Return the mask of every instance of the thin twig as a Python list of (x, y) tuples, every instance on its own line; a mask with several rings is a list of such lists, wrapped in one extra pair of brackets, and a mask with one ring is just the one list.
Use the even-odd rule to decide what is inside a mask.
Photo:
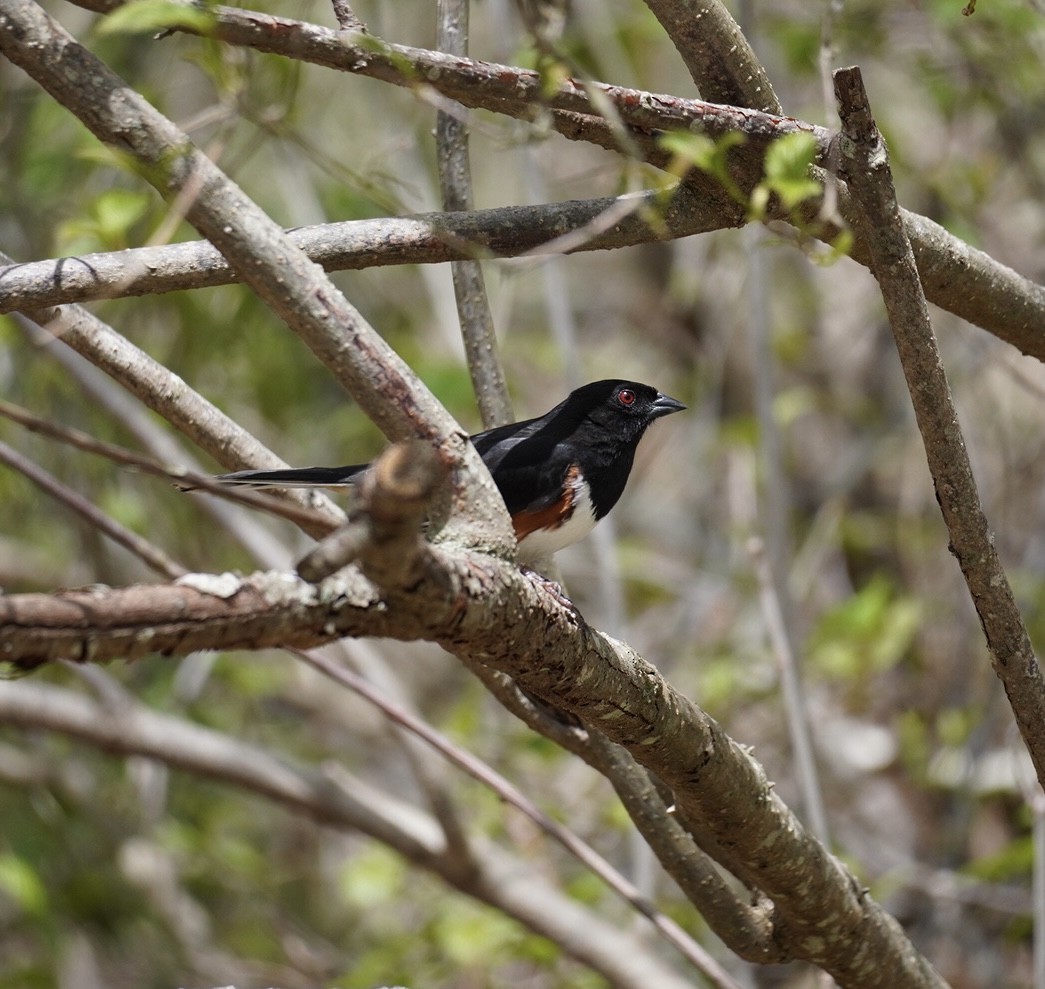
[[(512, 410), (481, 265), (477, 258), (451, 262), (451, 272), (467, 363), (483, 424), (486, 429), (512, 422)], [(467, 211), (472, 209), (473, 200), (468, 148), (468, 126), (459, 116), (440, 110), (437, 114), (436, 138), (438, 167), (444, 208), (448, 211)], [(439, 0), (437, 7), (437, 48), (451, 55), (467, 56), (469, 0)]]
[(108, 516), (82, 495), (66, 485), (5, 443), (0, 442), (0, 461), (20, 473), (65, 506), (80, 516), (92, 526), (136, 556), (152, 569), (170, 579), (176, 579), (189, 571), (177, 563), (161, 549)]
[(810, 731), (810, 723), (790, 631), (782, 604), (780, 590), (782, 582), (774, 576), (766, 550), (760, 539), (754, 538), (749, 541), (748, 549), (758, 578), (763, 615), (770, 644), (778, 666), (797, 779), (810, 828), (824, 844), (829, 843), (829, 829)]
[(33, 414), (13, 404), (0, 400), (0, 417), (16, 422), (25, 428), (63, 443), (153, 476), (160, 477), (187, 489), (197, 489), (288, 520), (308, 530), (330, 532), (336, 524), (324, 515), (256, 492), (246, 491), (223, 485), (211, 476), (163, 464), (150, 457), (96, 439), (81, 431), (62, 426)]
[(574, 833), (542, 811), (508, 780), (470, 752), (456, 745), (426, 722), (416, 718), (403, 708), (388, 700), (363, 678), (316, 653), (292, 650), (300, 659), (324, 675), (361, 696), (380, 710), (387, 718), (421, 738), (448, 761), (496, 794), (502, 800), (524, 815), (601, 879), (621, 898), (650, 921), (659, 934), (716, 986), (731, 989), (741, 989), (740, 985), (700, 946), (597, 852)]

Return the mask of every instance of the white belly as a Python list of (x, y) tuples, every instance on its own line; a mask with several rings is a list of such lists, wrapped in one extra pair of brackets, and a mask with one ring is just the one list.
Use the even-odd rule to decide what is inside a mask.
[(576, 483), (572, 515), (561, 525), (555, 529), (535, 531), (527, 535), (518, 543), (518, 562), (525, 564), (548, 559), (557, 551), (580, 540), (593, 530), (596, 521), (587, 484), (582, 479)]

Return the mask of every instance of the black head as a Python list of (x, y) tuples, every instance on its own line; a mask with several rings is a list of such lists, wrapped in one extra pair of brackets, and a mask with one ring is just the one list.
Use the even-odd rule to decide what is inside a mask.
[(687, 407), (677, 400), (661, 393), (651, 386), (636, 382), (617, 379), (608, 379), (591, 383), (573, 391), (562, 405), (566, 413), (602, 426), (610, 427), (621, 439), (638, 439), (655, 419), (683, 410)]
[(637, 446), (648, 427), (658, 418), (686, 409), (685, 405), (647, 385), (631, 381), (612, 379), (592, 383), (572, 392), (559, 408), (564, 417), (573, 420), (575, 425), (571, 440), (573, 452), (589, 485), (594, 515), (598, 520), (608, 513), (622, 494), (630, 473)]

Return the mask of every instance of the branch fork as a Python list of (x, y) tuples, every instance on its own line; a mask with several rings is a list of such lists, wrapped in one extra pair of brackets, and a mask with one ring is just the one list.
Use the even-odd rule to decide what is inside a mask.
[(359, 561), (364, 573), (379, 585), (402, 584), (415, 569), (428, 546), (422, 535), (423, 523), (440, 490), (444, 489), (450, 472), (431, 445), (418, 441), (392, 445), (365, 474), (360, 486), (360, 502), (346, 524), (321, 541), (297, 565), (297, 574), (306, 581), (317, 583), (351, 563)]

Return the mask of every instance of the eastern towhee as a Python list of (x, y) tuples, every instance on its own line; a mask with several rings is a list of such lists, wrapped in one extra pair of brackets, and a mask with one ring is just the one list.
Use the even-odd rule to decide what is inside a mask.
[[(621, 380), (600, 380), (577, 389), (545, 415), (480, 432), (471, 438), (491, 474), (512, 519), (518, 546), (519, 559), (523, 564), (546, 560), (555, 552), (583, 538), (617, 503), (626, 485), (639, 441), (655, 419), (686, 409), (686, 405), (644, 384)], [(217, 477), (222, 483), (269, 487), (328, 487), (354, 484), (369, 464), (334, 467), (241, 471)]]

